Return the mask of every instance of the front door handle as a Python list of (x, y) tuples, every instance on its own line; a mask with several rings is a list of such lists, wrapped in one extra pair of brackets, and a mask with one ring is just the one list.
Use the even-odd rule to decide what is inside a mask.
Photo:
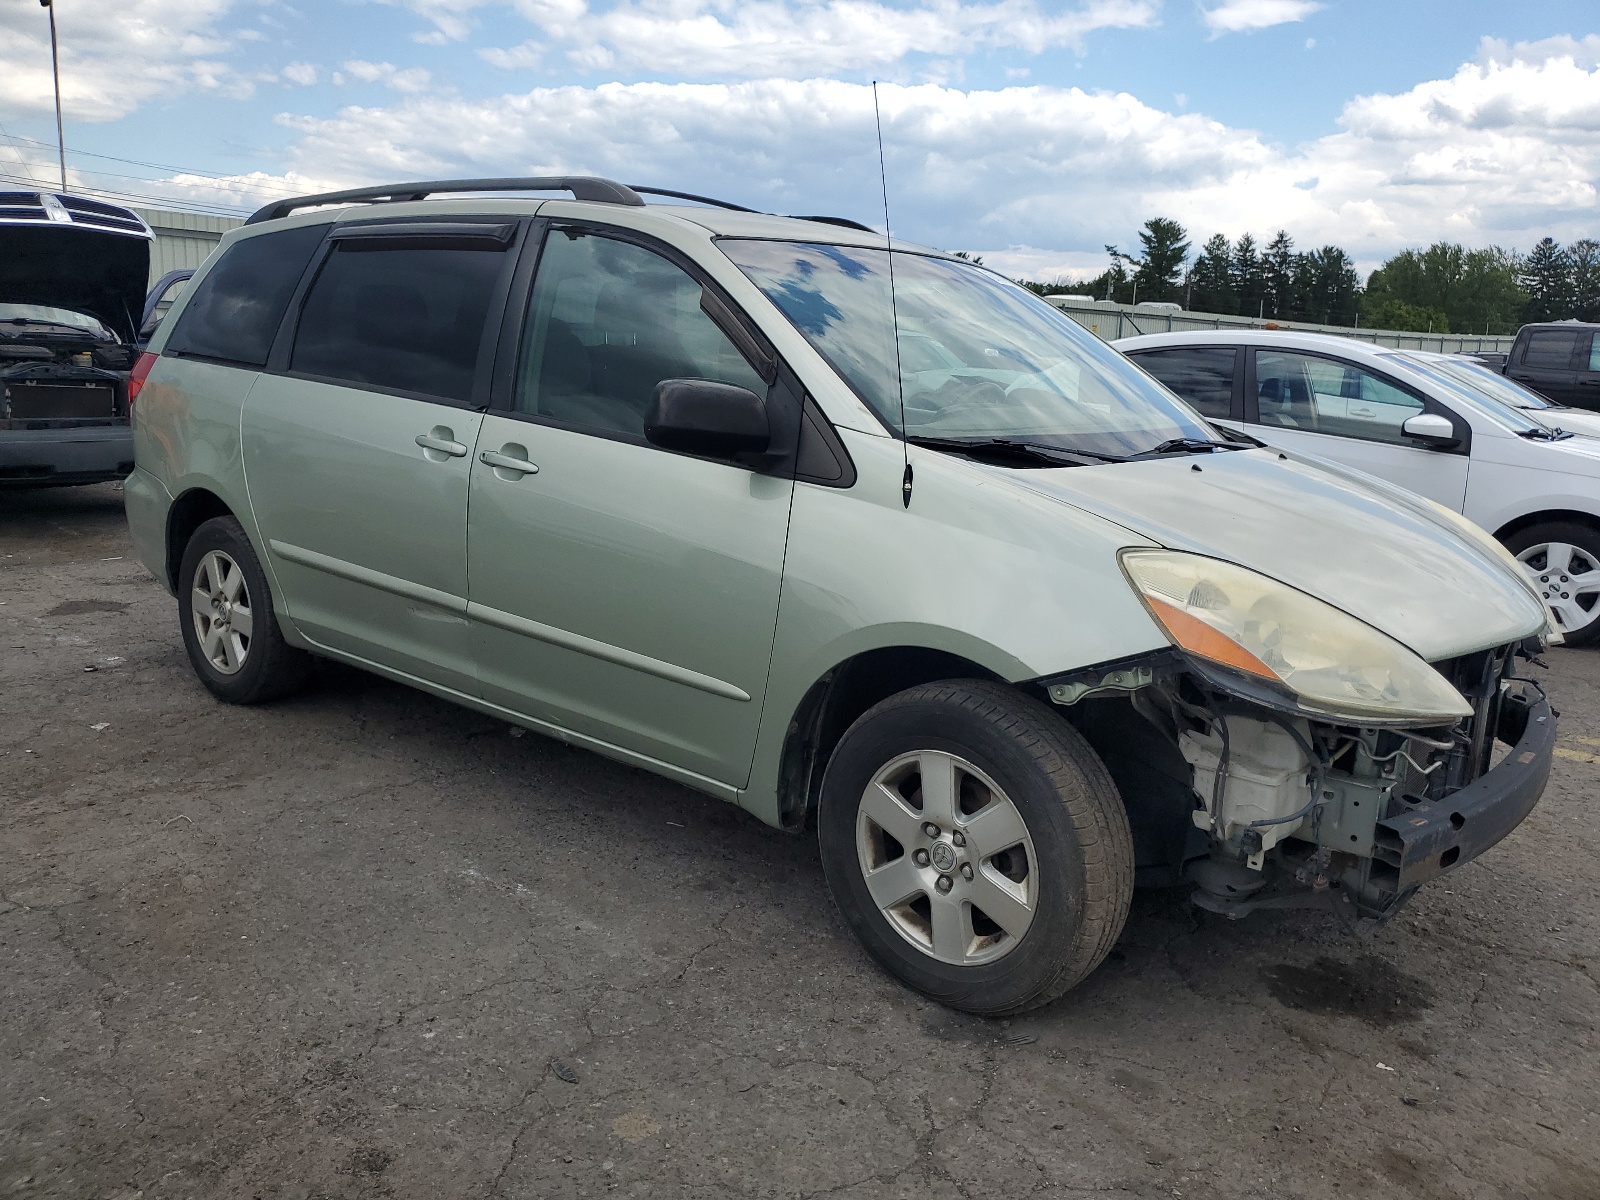
[(416, 445), (427, 451), (454, 458), (464, 457), (468, 452), (468, 446), (454, 440), (452, 430), (441, 426), (436, 426), (428, 434), (418, 434), (414, 440)]
[(521, 475), (538, 473), (539, 468), (525, 457), (520, 457), (503, 451), (514, 449), (509, 446), (500, 451), (484, 451), (480, 453), (480, 462), (497, 470), (515, 473), (519, 479)]

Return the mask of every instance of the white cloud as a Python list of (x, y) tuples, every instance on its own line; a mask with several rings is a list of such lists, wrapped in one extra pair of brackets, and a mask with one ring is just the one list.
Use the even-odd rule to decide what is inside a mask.
[[(956, 58), (985, 49), (1009, 48), (1035, 54), (1054, 47), (1082, 48), (1086, 37), (1099, 29), (1150, 27), (1159, 19), (1159, 0), (1091, 0), (1066, 10), (1034, 0), (992, 0), (986, 4), (935, 0), (908, 7), (863, 0), (626, 0), (598, 12), (584, 0), (512, 0), (517, 11), (538, 29), (538, 36), (516, 46), (483, 51), (489, 63), (507, 69), (537, 67), (556, 51), (582, 71), (633, 74), (796, 78), (889, 65), (913, 54)], [(436, 0), (412, 0), (412, 7), (435, 19)]]
[[(1038, 275), (1080, 273), (1103, 242), (1129, 243), (1137, 225), (1153, 214), (1176, 217), (1197, 237), (1288, 229), (1303, 247), (1335, 241), (1369, 265), (1399, 248), (1443, 238), (1526, 247), (1547, 233), (1563, 241), (1592, 234), (1600, 191), (1600, 67), (1581, 67), (1570, 45), (1492, 55), (1400, 94), (1358, 97), (1347, 105), (1333, 134), (1287, 150), (1200, 114), (1162, 112), (1132, 96), (1041, 86), (969, 91), (932, 85), (880, 87), (897, 234), (986, 254)], [(770, 79), (730, 84), (610, 84), (539, 89), (475, 102), (454, 96), (402, 97), (393, 106), (349, 108), (329, 118), (284, 117), (299, 134), (293, 159), (297, 172), (340, 185), (455, 175), (584, 172), (721, 196), (773, 212), (835, 212), (872, 222), (879, 210), (870, 88), (840, 81)]]
[(351, 79), (363, 83), (381, 83), (403, 93), (418, 93), (428, 90), (432, 83), (431, 73), (424, 68), (416, 67), (401, 69), (389, 62), (375, 63), (362, 60), (350, 60), (342, 64), (343, 72), (334, 74), (333, 81), (337, 84), (345, 84)]
[[(219, 31), (219, 24), (235, 5), (235, 0), (77, 0), (56, 9), (60, 36), (63, 106), (69, 119), (99, 121), (120, 118), (151, 97), (192, 90), (248, 95), (252, 85), (249, 77), (237, 75), (224, 60), (231, 48), (231, 37)], [(0, 110), (25, 113), (53, 111), (48, 15), (37, 3), (0, 4)]]
[(304, 86), (310, 86), (316, 84), (318, 77), (318, 70), (313, 64), (294, 62), (283, 67), (281, 72), (284, 77), (294, 83)]
[(1537, 41), (1508, 44), (1500, 39), (1485, 37), (1480, 43), (1478, 59), (1483, 65), (1525, 63), (1539, 64), (1554, 59), (1571, 59), (1580, 67), (1588, 69), (1600, 65), (1600, 34), (1590, 34), (1580, 39), (1562, 35)]
[(1300, 21), (1320, 9), (1322, 5), (1312, 0), (1226, 0), (1213, 8), (1202, 10), (1202, 18), (1214, 36), (1235, 32), (1247, 32)]

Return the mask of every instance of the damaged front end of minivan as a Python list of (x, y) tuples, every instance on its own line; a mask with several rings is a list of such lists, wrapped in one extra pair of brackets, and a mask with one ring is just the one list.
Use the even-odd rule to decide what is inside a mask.
[(1393, 916), (1422, 884), (1469, 861), (1498, 842), (1528, 815), (1546, 785), (1556, 738), (1556, 716), (1538, 685), (1519, 672), (1544, 649), (1537, 635), (1430, 663), (1375, 628), (1318, 599), (1235, 564), (1185, 552), (1140, 549), (1123, 552), (1123, 571), (1172, 645), (1155, 652), (1037, 681), (1105, 759), (1129, 806), (1142, 883), (1192, 883), (1197, 906), (1237, 919), (1259, 909), (1328, 906), (1350, 926), (1370, 930)]

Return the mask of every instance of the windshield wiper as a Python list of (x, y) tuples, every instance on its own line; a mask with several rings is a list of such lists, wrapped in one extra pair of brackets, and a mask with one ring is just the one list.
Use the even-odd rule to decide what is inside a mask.
[(1151, 450), (1137, 457), (1145, 457), (1181, 453), (1212, 453), (1235, 448), (1228, 443), (1185, 437), (1178, 437), (1161, 442)]
[(1517, 431), (1518, 436), (1531, 440), (1541, 440), (1554, 441), (1565, 440), (1575, 435), (1569, 430), (1538, 428), (1528, 428)]
[(910, 444), (971, 455), (987, 457), (1027, 457), (1052, 466), (1078, 466), (1110, 462), (1126, 462), (1128, 458), (1079, 449), (1062, 447), (1021, 439), (999, 438), (951, 438), (909, 435), (905, 438)]

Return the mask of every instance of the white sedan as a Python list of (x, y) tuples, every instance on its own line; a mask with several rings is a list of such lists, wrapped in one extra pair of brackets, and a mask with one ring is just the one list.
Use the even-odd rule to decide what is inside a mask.
[[(1493, 533), (1527, 568), (1559, 620), (1570, 645), (1600, 642), (1600, 436), (1573, 436), (1600, 432), (1590, 415), (1515, 407), (1445, 357), (1391, 349), (1345, 338), (1284, 331), (1245, 330), (1160, 334), (1125, 339), (1112, 344), (1218, 425), (1238, 429), (1273, 445), (1349, 466), (1431, 498)], [(1488, 379), (1511, 383), (1483, 368)]]

